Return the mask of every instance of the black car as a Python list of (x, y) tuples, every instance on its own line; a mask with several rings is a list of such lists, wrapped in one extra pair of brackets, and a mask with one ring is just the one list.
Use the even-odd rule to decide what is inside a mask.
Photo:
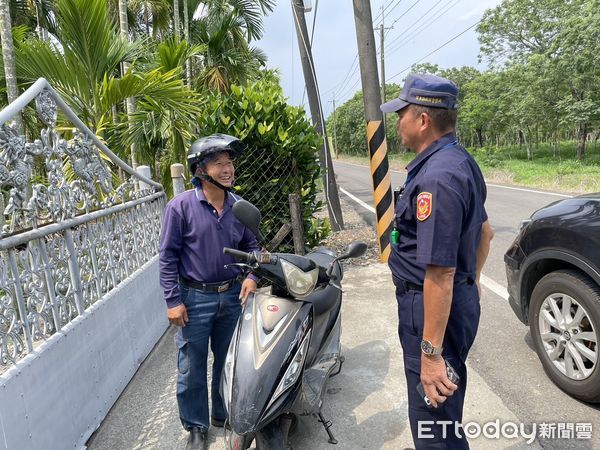
[(600, 402), (600, 365), (598, 344), (600, 340), (600, 192), (557, 201), (535, 212), (530, 219), (523, 221), (516, 239), (504, 256), (508, 282), (509, 302), (515, 313), (524, 324), (529, 325), (535, 349), (547, 374), (553, 382), (570, 395), (581, 400), (595, 403)]

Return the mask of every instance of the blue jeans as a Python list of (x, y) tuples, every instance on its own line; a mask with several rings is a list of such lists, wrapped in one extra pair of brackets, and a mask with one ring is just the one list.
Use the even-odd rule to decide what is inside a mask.
[(178, 362), (177, 397), (180, 417), (183, 427), (187, 430), (193, 427), (198, 427), (205, 431), (209, 429), (209, 418), (207, 372), (208, 349), (209, 339), (213, 356), (212, 379), (211, 387), (212, 417), (221, 420), (227, 418), (219, 390), (222, 371), (231, 338), (241, 310), (239, 295), (241, 286), (237, 282), (232, 288), (222, 293), (205, 292), (180, 285), (182, 301), (187, 310), (189, 322), (177, 331), (175, 341), (178, 348)]

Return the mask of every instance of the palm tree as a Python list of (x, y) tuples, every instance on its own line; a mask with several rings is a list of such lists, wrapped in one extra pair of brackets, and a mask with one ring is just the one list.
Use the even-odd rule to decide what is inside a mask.
[(151, 35), (157, 38), (158, 34), (168, 30), (170, 23), (170, 0), (129, 0), (129, 8), (138, 19), (140, 32), (142, 30), (147, 36)]
[(180, 23), (179, 2), (181, 0), (173, 0), (173, 28), (174, 34), (179, 41), (180, 38)]
[[(98, 134), (102, 134), (124, 159), (127, 154), (126, 148), (132, 143), (127, 130), (127, 119), (122, 107), (124, 100), (133, 96), (142, 111), (151, 107), (158, 111), (174, 111), (179, 120), (174, 124), (178, 130), (167, 129), (165, 133), (177, 133), (181, 136), (186, 136), (187, 129), (192, 129), (199, 111), (200, 96), (185, 87), (181, 79), (180, 70), (163, 71), (157, 68), (147, 67), (138, 58), (145, 55), (146, 48), (138, 41), (130, 43), (121, 36), (114, 23), (109, 19), (105, 0), (57, 0), (56, 5), (57, 32), (56, 36), (61, 45), (31, 39), (18, 46), (17, 69), (24, 81), (32, 82), (40, 76), (45, 76), (80, 118)], [(133, 63), (131, 68), (121, 77), (119, 67), (125, 61)], [(132, 117), (132, 130), (140, 126), (134, 122), (144, 119), (136, 112)], [(114, 123), (112, 110), (115, 106), (119, 111)], [(144, 148), (146, 142), (136, 142), (136, 148)], [(154, 160), (141, 162), (154, 165)], [(145, 135), (136, 134), (141, 141)]]
[(48, 32), (52, 33), (55, 31), (54, 10), (54, 0), (9, 0), (11, 13), (12, 23), (15, 25), (25, 25), (31, 29), (37, 29), (40, 39), (44, 40), (48, 38)]
[(243, 84), (255, 78), (266, 61), (266, 57), (260, 49), (250, 47), (246, 38), (246, 30), (243, 19), (232, 10), (226, 11), (222, 10), (211, 12), (196, 23), (192, 30), (192, 36), (200, 43), (206, 45), (206, 52), (202, 63), (203, 67), (199, 82), (203, 87), (225, 93), (229, 91), (231, 84)]
[[(5, 76), (6, 90), (8, 103), (15, 101), (19, 95), (18, 91), (14, 51), (10, 10), (9, 3), (5, 0), (0, 0), (0, 37), (2, 44), (3, 63)], [(15, 125), (21, 134), (23, 131), (20, 114), (17, 114), (14, 118)]]

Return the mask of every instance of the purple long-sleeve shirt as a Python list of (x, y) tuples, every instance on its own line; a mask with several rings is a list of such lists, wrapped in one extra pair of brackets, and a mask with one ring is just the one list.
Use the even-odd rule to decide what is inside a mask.
[(164, 292), (164, 297), (169, 308), (180, 305), (179, 277), (200, 282), (211, 283), (225, 281), (236, 277), (240, 272), (239, 268), (224, 269), (225, 264), (236, 262), (233, 257), (223, 254), (223, 246), (246, 251), (259, 250), (255, 235), (235, 218), (231, 209), (238, 197), (230, 193), (226, 197), (221, 217), (207, 200), (201, 188), (184, 192), (172, 199), (165, 208), (160, 240), (159, 258), (160, 262), (160, 284)]

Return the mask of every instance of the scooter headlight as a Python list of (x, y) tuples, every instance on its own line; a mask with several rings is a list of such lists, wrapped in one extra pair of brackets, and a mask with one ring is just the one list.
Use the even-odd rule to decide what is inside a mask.
[(269, 406), (282, 394), (289, 388), (295, 384), (302, 370), (308, 349), (311, 335), (311, 331), (309, 331), (304, 338), (293, 359), (276, 389)]
[(307, 272), (305, 272), (291, 263), (283, 259), (280, 259), (281, 265), (286, 283), (287, 288), (290, 293), (296, 297), (304, 297), (310, 294), (315, 287), (318, 277), (318, 269), (317, 267)]

